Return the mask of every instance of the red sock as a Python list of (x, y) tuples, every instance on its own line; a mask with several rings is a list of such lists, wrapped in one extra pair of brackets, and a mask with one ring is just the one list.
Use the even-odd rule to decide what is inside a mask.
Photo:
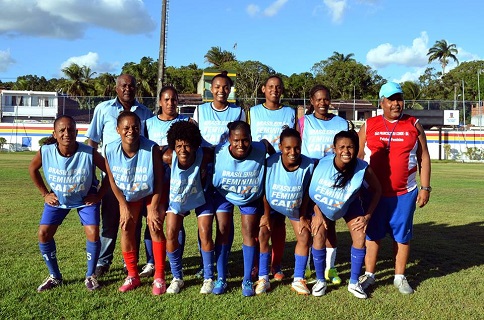
[(128, 271), (128, 277), (132, 277), (139, 278), (139, 275), (137, 267), (137, 252), (135, 251), (129, 251), (127, 252), (122, 252), (125, 264)]
[(155, 263), (154, 262), (155, 270), (154, 279), (161, 278), (161, 279), (165, 279), (165, 271), (166, 249), (166, 241), (157, 242), (153, 241), (152, 242), (154, 259)]
[(285, 225), (281, 225), (276, 228), (271, 232), (272, 252), (272, 258), (271, 265), (273, 269), (275, 268), (278, 272), (281, 267), (282, 259), (284, 252), (286, 237), (286, 230)]

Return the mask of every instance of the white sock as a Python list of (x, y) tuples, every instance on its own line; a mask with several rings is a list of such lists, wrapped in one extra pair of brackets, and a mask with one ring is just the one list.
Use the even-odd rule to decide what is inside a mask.
[(365, 272), (365, 276), (366, 275), (374, 279), (375, 279), (375, 274), (370, 272)]
[(335, 267), (335, 263), (337, 248), (330, 248), (326, 247), (326, 270), (328, 270)]
[(401, 280), (405, 277), (404, 276), (403, 274), (395, 274), (395, 280)]

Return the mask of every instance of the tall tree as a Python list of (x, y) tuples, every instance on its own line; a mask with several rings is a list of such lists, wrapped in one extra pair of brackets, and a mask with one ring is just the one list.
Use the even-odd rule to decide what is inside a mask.
[(220, 69), (221, 65), (224, 63), (231, 61), (236, 61), (236, 55), (231, 52), (224, 50), (221, 49), (221, 47), (212, 47), (205, 55), (205, 61), (209, 63), (212, 67)]
[(73, 63), (67, 67), (63, 68), (62, 71), (67, 77), (67, 93), (72, 96), (88, 96), (89, 91), (92, 87), (91, 81), (94, 74), (89, 67), (85, 66), (80, 66), (75, 63)]
[(327, 61), (330, 62), (335, 62), (339, 61), (344, 62), (353, 61), (357, 61), (353, 58), (355, 54), (351, 53), (346, 55), (345, 54), (334, 51), (332, 56), (329, 57)]
[(442, 74), (445, 74), (445, 69), (448, 64), (450, 59), (454, 60), (458, 65), (459, 62), (456, 56), (458, 54), (458, 50), (455, 44), (448, 44), (446, 40), (443, 39), (436, 42), (433, 47), (430, 48), (427, 54), (429, 56), (428, 61), (430, 63), (433, 61), (438, 60), (442, 67)]
[(100, 95), (104, 97), (112, 97), (116, 95), (116, 89), (115, 91), (116, 81), (116, 77), (114, 74), (106, 73), (101, 73), (95, 80), (94, 84), (96, 92), (96, 95)]

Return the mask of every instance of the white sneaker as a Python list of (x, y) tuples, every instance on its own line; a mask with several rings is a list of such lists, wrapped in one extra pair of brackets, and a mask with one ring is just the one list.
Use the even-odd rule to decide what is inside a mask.
[(205, 279), (201, 288), (200, 293), (203, 294), (208, 294), (212, 293), (214, 287), (214, 283), (212, 279)]
[(398, 278), (394, 279), (394, 285), (397, 289), (398, 287), (399, 292), (403, 294), (412, 294), (415, 292), (409, 284), (406, 278), (403, 276), (402, 278)]
[(255, 291), (256, 295), (262, 294), (265, 293), (270, 290), (270, 282), (262, 278), (263, 279), (259, 279), (256, 283)]
[(303, 279), (299, 280), (294, 280), (291, 285), (291, 290), (295, 291), (297, 294), (302, 295), (309, 295), (310, 293), (310, 292), (306, 285), (306, 281)]
[(351, 282), (348, 286), (348, 291), (354, 295), (356, 297), (361, 299), (365, 299), (367, 298), (367, 294), (365, 292), (362, 288), (360, 284), (358, 282), (355, 284), (351, 284)]
[(326, 282), (318, 279), (316, 283), (312, 288), (312, 295), (318, 297), (319, 297), (324, 295), (327, 288), (327, 286)]
[(179, 293), (179, 292), (184, 285), (184, 281), (181, 279), (174, 278), (171, 282), (169, 287), (167, 288), (166, 293), (172, 294), (176, 294)]
[(154, 264), (148, 263), (142, 268), (142, 270), (139, 274), (140, 277), (144, 277), (146, 278), (151, 277), (153, 276), (155, 271)]

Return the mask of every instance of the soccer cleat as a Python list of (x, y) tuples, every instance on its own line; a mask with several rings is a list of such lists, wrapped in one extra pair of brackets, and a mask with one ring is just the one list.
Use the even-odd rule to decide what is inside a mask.
[(110, 267), (109, 265), (97, 265), (95, 269), (95, 275), (96, 277), (100, 277), (107, 273), (109, 271)]
[(255, 284), (255, 294), (257, 295), (265, 293), (270, 290), (270, 282), (262, 278), (263, 279), (259, 279)]
[(154, 295), (161, 295), (165, 293), (167, 289), (166, 288), (166, 283), (164, 279), (160, 278), (156, 278), (153, 282), (152, 293)]
[(401, 277), (403, 278), (395, 278), (394, 281), (394, 285), (397, 289), (398, 287), (399, 292), (403, 294), (413, 294), (414, 292), (414, 291), (407, 281), (406, 277)]
[(181, 288), (183, 288), (184, 284), (184, 281), (181, 279), (174, 278), (171, 282), (169, 287), (167, 288), (166, 292), (170, 294), (176, 294), (180, 292)]
[(141, 282), (139, 278), (135, 277), (126, 277), (125, 281), (122, 286), (118, 289), (121, 292), (125, 292), (136, 289), (138, 287), (141, 285)]
[(356, 297), (360, 299), (365, 299), (367, 298), (367, 294), (365, 292), (362, 288), (360, 284), (360, 283), (356, 282), (358, 283), (352, 284), (350, 283), (348, 286), (348, 291), (354, 295)]
[(57, 279), (55, 278), (51, 275), (44, 280), (44, 281), (37, 289), (38, 292), (40, 292), (52, 289), (61, 285), (62, 285), (62, 279)]
[(254, 286), (252, 281), (247, 280), (242, 282), (242, 292), (243, 296), (247, 297), (254, 296), (255, 292), (253, 286)]
[(88, 291), (93, 291), (99, 288), (100, 286), (96, 278), (96, 276), (90, 276), (86, 278), (84, 283)]
[(308, 289), (306, 284), (306, 280), (302, 279), (300, 280), (296, 280), (292, 282), (291, 286), (291, 290), (296, 292), (297, 294), (302, 295), (309, 295), (310, 293), (309, 289)]
[(225, 293), (227, 286), (227, 282), (220, 279), (215, 282), (214, 287), (212, 291), (213, 294), (219, 295)]
[(359, 281), (358, 281), (362, 289), (365, 290), (371, 286), (375, 284), (375, 278), (367, 274), (364, 274), (359, 277)]
[(211, 279), (205, 279), (201, 288), (200, 293), (203, 294), (208, 294), (212, 293), (214, 286), (214, 281)]
[(320, 280), (318, 279), (316, 283), (312, 288), (312, 295), (318, 297), (322, 296), (324, 295), (327, 288), (327, 285), (325, 281), (324, 280)]
[(331, 268), (326, 270), (325, 271), (325, 277), (326, 281), (328, 281), (336, 285), (337, 285), (341, 284), (342, 280), (341, 279), (338, 275), (337, 271), (335, 268)]
[(280, 270), (276, 272), (272, 272), (274, 280), (277, 281), (282, 281), (285, 277), (284, 273)]
[(153, 276), (155, 271), (154, 264), (150, 263), (147, 263), (146, 265), (142, 267), (142, 271), (139, 274), (140, 277), (147, 277), (145, 278), (151, 277)]

